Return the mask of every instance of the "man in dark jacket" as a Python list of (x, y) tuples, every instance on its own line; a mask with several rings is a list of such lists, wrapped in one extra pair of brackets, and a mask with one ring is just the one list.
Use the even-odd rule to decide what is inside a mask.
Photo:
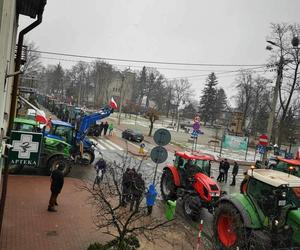
[(57, 198), (62, 189), (64, 182), (64, 176), (62, 171), (64, 168), (64, 166), (63, 165), (59, 165), (58, 168), (53, 171), (51, 175), (51, 184), (50, 191), (51, 189), (51, 194), (48, 207), (48, 211), (51, 212), (56, 212), (55, 206), (57, 206)]
[(224, 165), (224, 175), (225, 183), (227, 183), (228, 176), (228, 172), (230, 167), (230, 165), (229, 163), (226, 158), (224, 161), (223, 167)]
[(104, 135), (108, 134), (107, 133), (107, 132), (109, 125), (107, 121), (104, 123), (103, 129), (104, 127)]
[(224, 171), (225, 173), (224, 166), (224, 160), (221, 160), (220, 164), (219, 165), (219, 176), (217, 177), (217, 181), (220, 182), (224, 181)]
[(231, 186), (235, 186), (236, 182), (236, 176), (238, 173), (239, 167), (237, 163), (238, 162), (234, 162), (234, 164), (232, 174), (233, 175), (232, 182), (230, 185)]

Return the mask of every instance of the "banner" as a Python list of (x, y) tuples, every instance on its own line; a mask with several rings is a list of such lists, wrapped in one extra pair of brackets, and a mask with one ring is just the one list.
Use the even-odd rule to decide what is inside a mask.
[(223, 148), (228, 149), (234, 150), (245, 151), (247, 150), (248, 141), (248, 137), (242, 137), (229, 135), (225, 135), (224, 138), (223, 144)]

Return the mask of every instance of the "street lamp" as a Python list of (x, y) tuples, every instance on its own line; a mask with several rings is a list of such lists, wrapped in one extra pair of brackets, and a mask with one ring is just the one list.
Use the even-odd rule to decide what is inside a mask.
[[(272, 101), (270, 114), (268, 122), (267, 131), (267, 135), (269, 140), (271, 140), (272, 133), (274, 120), (277, 102), (279, 92), (279, 88), (281, 84), (283, 73), (284, 61), (285, 63), (285, 61), (283, 56), (281, 52), (280, 58), (278, 63), (277, 72), (276, 84), (275, 85), (273, 97)], [(299, 44), (299, 39), (298, 37), (294, 37), (291, 42), (293, 47), (296, 48), (298, 48)], [(281, 47), (279, 45), (272, 41), (268, 40), (267, 39), (267, 43), (277, 47)], [(272, 50), (272, 48), (269, 44), (266, 48), (268, 50)]]

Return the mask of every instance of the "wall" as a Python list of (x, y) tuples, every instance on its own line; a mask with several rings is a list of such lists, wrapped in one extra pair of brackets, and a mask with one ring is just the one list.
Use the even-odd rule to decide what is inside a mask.
[[(3, 142), (2, 138), (6, 133), (7, 128), (8, 124), (8, 119), (10, 111), (10, 105), (13, 77), (6, 78), (6, 71), (8, 74), (14, 72), (14, 58), (16, 42), (17, 27), (16, 8), (16, 0), (0, 0), (0, 146), (3, 151)], [(0, 161), (0, 174), (3, 166), (3, 160), (1, 157), (3, 152), (1, 152)]]

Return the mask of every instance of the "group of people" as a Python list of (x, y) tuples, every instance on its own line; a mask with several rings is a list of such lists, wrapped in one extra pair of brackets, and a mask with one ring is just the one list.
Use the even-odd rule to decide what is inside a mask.
[[(217, 177), (217, 181), (219, 182), (223, 182), (227, 183), (228, 178), (228, 174), (230, 167), (230, 165), (227, 159), (225, 159), (221, 161), (219, 167), (219, 176)], [(232, 171), (232, 184), (231, 182), (230, 186), (235, 186), (236, 184), (236, 177), (238, 173), (239, 169), (239, 166), (235, 160), (234, 165)]]
[(129, 169), (131, 168), (127, 168), (122, 177), (122, 194), (121, 205), (125, 207), (129, 202), (130, 206), (130, 211), (134, 211), (132, 210), (138, 211), (141, 202), (145, 193), (146, 196), (147, 210), (147, 215), (150, 215), (156, 199), (157, 193), (155, 189), (154, 185), (150, 185), (146, 192), (145, 183), (142, 177), (142, 174), (137, 172), (135, 168)]
[(103, 131), (104, 136), (107, 135), (107, 131), (108, 131), (108, 135), (112, 136), (113, 130), (114, 126), (113, 128), (113, 123), (108, 124), (107, 120), (106, 122), (101, 122), (101, 124), (99, 126), (99, 136), (103, 135), (102, 134)]

